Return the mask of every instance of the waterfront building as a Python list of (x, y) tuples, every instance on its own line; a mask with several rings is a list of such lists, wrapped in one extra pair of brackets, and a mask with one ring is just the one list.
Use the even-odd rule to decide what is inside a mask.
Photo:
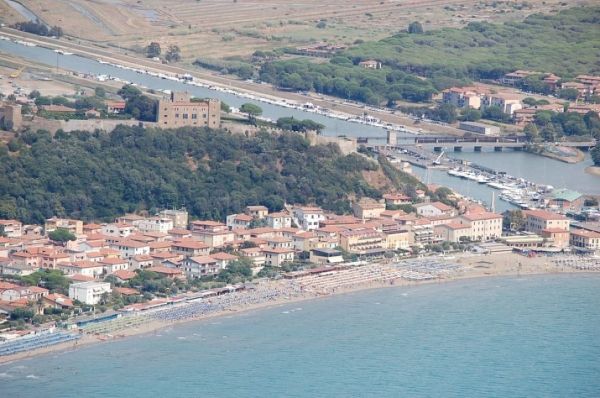
[(456, 222), (451, 222), (453, 223), (442, 224), (434, 226), (435, 240), (451, 242), (460, 242), (465, 239), (469, 238), (471, 234), (471, 226), (469, 225)]
[(549, 205), (557, 207), (563, 210), (574, 210), (579, 211), (583, 206), (584, 202), (584, 198), (582, 194), (576, 191), (571, 190), (567, 189), (555, 189), (552, 193), (549, 199)]
[(411, 239), (410, 243), (418, 246), (422, 246), (433, 243), (434, 239), (434, 228), (433, 224), (429, 219), (425, 218), (413, 218), (416, 216), (409, 214), (403, 217), (406, 220), (401, 220), (401, 225), (409, 225), (411, 233)]
[(600, 253), (600, 232), (590, 230), (582, 229), (575, 229), (570, 232), (570, 244), (575, 250), (584, 252), (593, 253)]
[(103, 282), (88, 281), (90, 282), (74, 283), (69, 286), (69, 297), (72, 299), (77, 300), (90, 305), (95, 305), (99, 303), (102, 298), (103, 294), (112, 292), (110, 284), (111, 283)]
[(560, 214), (548, 211), (540, 210), (524, 210), (523, 213), (525, 216), (525, 230), (531, 232), (538, 234), (547, 229), (558, 229), (564, 231), (569, 231), (570, 222), (568, 218)]
[(364, 255), (367, 254), (378, 254), (386, 251), (387, 242), (386, 241), (386, 235), (371, 228), (363, 228), (359, 229), (342, 231), (340, 234), (340, 246), (346, 251), (351, 253)]
[(502, 225), (503, 217), (499, 214), (488, 212), (483, 212), (479, 213), (467, 213), (462, 215), (457, 218), (458, 223), (469, 226), (471, 229), (464, 231), (467, 233), (466, 237), (473, 241), (486, 241), (498, 238), (502, 233)]
[(500, 130), (499, 127), (477, 122), (460, 122), (459, 127), (462, 131), (463, 130), (474, 133), (483, 135), (496, 136), (500, 134)]
[(185, 259), (182, 264), (184, 270), (187, 277), (194, 279), (200, 278), (204, 276), (215, 275), (221, 270), (221, 268), (216, 259), (210, 256), (198, 256)]
[(394, 228), (384, 228), (383, 233), (385, 236), (386, 248), (390, 250), (408, 250), (410, 246), (410, 234), (409, 229), (398, 226)]
[(525, 210), (523, 212), (525, 216), (525, 230), (539, 235), (547, 240), (554, 246), (564, 248), (569, 245), (569, 236), (570, 223), (569, 219), (562, 215), (552, 212), (541, 210)]
[(159, 127), (164, 128), (175, 128), (187, 126), (199, 127), (204, 126), (214, 128), (220, 127), (220, 101), (216, 99), (211, 99), (196, 101), (191, 98), (190, 94), (182, 92), (173, 92), (169, 97), (159, 100), (157, 112), (157, 122)]
[(310, 251), (310, 255), (309, 262), (317, 264), (334, 264), (344, 262), (343, 255), (342, 257), (342, 252), (336, 249), (314, 249)]
[(535, 248), (543, 246), (545, 239), (537, 234), (531, 233), (523, 233), (518, 235), (502, 236), (500, 239), (501, 242), (508, 246), (516, 248), (524, 249), (528, 249)]
[(267, 248), (269, 249), (261, 249), (264, 254), (265, 261), (265, 265), (273, 267), (279, 267), (285, 263), (294, 261), (294, 250), (281, 248), (273, 249)]

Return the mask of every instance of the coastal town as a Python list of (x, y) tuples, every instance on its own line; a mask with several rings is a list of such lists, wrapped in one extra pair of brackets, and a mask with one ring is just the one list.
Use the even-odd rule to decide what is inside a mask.
[(597, 397), (600, 390), (597, 294), (600, 281), (600, 65), (598, 58), (600, 6), (591, 0), (416, 0), (244, 1), (196, 0), (0, 0), (0, 395), (10, 397), (299, 397)]
[[(352, 215), (335, 215), (315, 206), (286, 205), (283, 210), (272, 212), (263, 205), (247, 206), (244, 213), (227, 215), (226, 220), (189, 220), (188, 211), (167, 209), (154, 214), (126, 214), (109, 223), (92, 223), (74, 219), (50, 218), (42, 225), (24, 225), (16, 220), (0, 220), (0, 311), (3, 317), (0, 350), (3, 360), (32, 351), (75, 345), (82, 337), (87, 342), (114, 338), (147, 328), (212, 315), (226, 311), (332, 294), (336, 292), (379, 285), (427, 282), (463, 277), (511, 273), (577, 272), (600, 270), (600, 223), (596, 221), (576, 221), (565, 216), (566, 211), (590, 206), (581, 198), (547, 200), (543, 209), (511, 211), (501, 215), (452, 193), (444, 199), (448, 204), (431, 200), (425, 191), (417, 191), (416, 200), (400, 192), (386, 193), (381, 201), (365, 200), (354, 203)], [(429, 186), (427, 192), (436, 192), (441, 187)]]
[[(510, 203), (512, 210), (496, 212), (494, 200), (485, 203), (440, 185), (425, 183), (422, 189), (386, 192), (378, 200), (363, 198), (352, 203), (351, 214), (336, 214), (317, 206), (287, 204), (274, 210), (259, 204), (246, 207), (244, 212), (219, 219), (193, 220), (185, 209), (125, 214), (108, 223), (55, 217), (46, 220), (43, 225), (26, 225), (15, 219), (0, 220), (0, 360), (155, 330), (170, 323), (376, 286), (402, 285), (480, 276), (559, 272), (586, 272), (600, 270), (600, 213), (597, 196), (535, 183), (444, 155), (470, 144), (477, 152), (487, 145), (497, 151), (506, 148), (523, 150), (540, 141), (539, 134), (528, 133), (544, 114), (574, 113), (580, 116), (598, 114), (597, 97), (600, 77), (580, 75), (568, 82), (555, 75), (519, 70), (504, 75), (494, 86), (482, 85), (449, 88), (441, 92), (437, 107), (449, 106), (467, 116), (457, 124), (459, 133), (441, 136), (382, 120), (370, 115), (355, 116), (315, 105), (254, 95), (229, 89), (224, 91), (251, 100), (387, 130), (386, 141), (344, 137), (328, 137), (304, 131), (311, 145), (334, 143), (345, 153), (359, 154), (367, 158), (382, 154), (402, 173), (412, 174), (411, 166), (446, 170), (450, 176), (489, 186), (498, 192), (498, 200)], [(87, 80), (125, 84), (119, 89), (107, 87), (65, 96), (53, 96), (45, 89), (28, 92), (18, 86), (24, 67), (10, 75), (12, 91), (1, 109), (0, 116), (5, 130), (41, 128), (64, 132), (142, 123), (146, 128), (223, 127), (238, 133), (267, 129), (278, 135), (280, 123), (244, 108), (232, 109), (217, 99), (198, 99), (186, 92), (165, 90), (157, 95), (147, 95), (147, 88), (112, 76), (79, 76)], [(112, 66), (191, 86), (224, 90), (204, 83), (189, 75), (163, 74), (116, 64)], [(592, 137), (585, 141), (557, 142), (560, 161), (596, 145)], [(514, 87), (524, 87), (524, 82), (544, 84), (545, 95), (516, 94)], [(498, 107), (500, 124), (478, 122), (479, 118)], [(363, 69), (380, 69), (381, 63), (373, 60), (359, 63)], [(398, 142), (397, 134), (414, 134), (416, 143)], [(550, 92), (572, 101), (568, 106)], [(424, 123), (439, 123), (420, 116)], [(61, 56), (72, 55), (57, 49)], [(370, 107), (373, 112), (388, 112)]]

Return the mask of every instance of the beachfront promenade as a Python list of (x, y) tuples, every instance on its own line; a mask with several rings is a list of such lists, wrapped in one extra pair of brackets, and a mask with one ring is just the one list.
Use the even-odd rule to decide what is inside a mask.
[(59, 332), (30, 335), (0, 344), (0, 359), (12, 356), (74, 341), (87, 335), (83, 343), (150, 332), (171, 324), (250, 309), (284, 304), (299, 300), (315, 298), (350, 291), (387, 286), (413, 285), (420, 282), (449, 280), (471, 277), (568, 272), (600, 271), (600, 258), (573, 255), (541, 256), (532, 258), (510, 253), (491, 255), (464, 255), (455, 257), (427, 257), (350, 266), (339, 266), (307, 273), (287, 279), (265, 280), (236, 289), (223, 289), (230, 292), (219, 295), (180, 297), (162, 301), (159, 305), (150, 305), (149, 309), (124, 312), (121, 317), (91, 324), (80, 329), (80, 335)]
[(35, 335), (28, 335), (18, 339), (0, 343), (0, 356), (7, 356), (22, 352), (29, 351), (78, 340), (81, 336), (76, 334), (72, 334), (60, 332), (43, 332)]

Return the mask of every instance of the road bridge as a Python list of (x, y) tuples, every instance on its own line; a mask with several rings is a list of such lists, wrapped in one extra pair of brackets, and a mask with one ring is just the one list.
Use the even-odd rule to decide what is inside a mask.
[[(479, 152), (486, 148), (492, 148), (496, 151), (501, 151), (505, 149), (521, 150), (531, 143), (522, 136), (505, 136), (501, 137), (491, 136), (475, 136), (463, 137), (441, 136), (420, 136), (414, 138), (414, 142), (407, 142), (390, 145), (388, 142), (387, 147), (391, 148), (400, 149), (419, 148), (431, 150), (435, 152), (441, 152), (442, 150), (459, 152), (466, 148), (472, 148), (475, 152)], [(557, 145), (588, 150), (596, 145), (596, 140), (578, 142), (574, 141), (557, 143)]]

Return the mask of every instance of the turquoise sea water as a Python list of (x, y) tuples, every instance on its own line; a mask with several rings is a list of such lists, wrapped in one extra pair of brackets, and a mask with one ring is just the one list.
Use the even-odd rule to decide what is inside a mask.
[(599, 397), (600, 391), (600, 275), (561, 275), (518, 278), (494, 278), (368, 291), (270, 308), (239, 315), (181, 325), (146, 336), (92, 346), (75, 351), (49, 355), (0, 366), (0, 395), (4, 397), (434, 397)]

